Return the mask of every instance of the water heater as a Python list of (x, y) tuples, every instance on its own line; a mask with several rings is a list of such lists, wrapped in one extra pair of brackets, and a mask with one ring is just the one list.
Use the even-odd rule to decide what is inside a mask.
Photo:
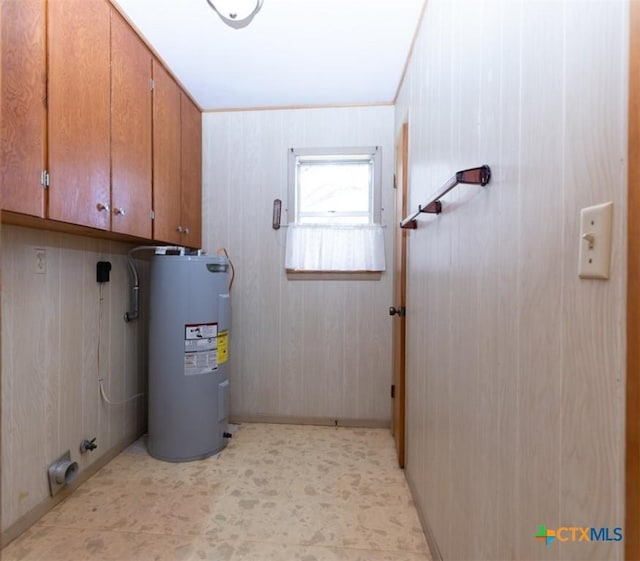
[(152, 457), (168, 461), (186, 461), (203, 458), (216, 453), (225, 446), (228, 427), (228, 350), (230, 326), (230, 299), (228, 291), (228, 261), (224, 258), (199, 255), (154, 255), (151, 259), (150, 271), (149, 380), (149, 405), (147, 448)]

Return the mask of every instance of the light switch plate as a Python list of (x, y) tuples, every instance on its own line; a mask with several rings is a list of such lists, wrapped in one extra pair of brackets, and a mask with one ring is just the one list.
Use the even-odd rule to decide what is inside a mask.
[(580, 222), (580, 229), (578, 274), (581, 279), (608, 279), (610, 271), (613, 206), (612, 201), (601, 204), (581, 209)]

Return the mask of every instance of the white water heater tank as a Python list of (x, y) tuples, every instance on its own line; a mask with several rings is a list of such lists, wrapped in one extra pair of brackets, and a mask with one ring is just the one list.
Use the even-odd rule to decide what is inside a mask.
[(149, 402), (147, 448), (152, 457), (169, 461), (186, 461), (203, 458), (216, 453), (225, 446), (228, 427), (228, 387), (230, 316), (230, 297), (228, 291), (228, 262), (225, 258), (196, 255), (154, 255), (151, 260), (150, 275), (149, 378)]

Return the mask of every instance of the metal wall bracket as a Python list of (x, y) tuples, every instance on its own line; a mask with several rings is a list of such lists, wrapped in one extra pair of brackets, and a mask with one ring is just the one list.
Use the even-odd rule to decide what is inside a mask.
[(459, 171), (442, 186), (438, 193), (426, 205), (419, 205), (417, 211), (404, 219), (400, 222), (400, 227), (406, 229), (417, 229), (417, 224), (416, 219), (421, 213), (440, 214), (442, 211), (442, 204), (440, 199), (459, 184), (469, 184), (485, 186), (489, 183), (491, 176), (491, 169), (487, 164), (479, 167)]

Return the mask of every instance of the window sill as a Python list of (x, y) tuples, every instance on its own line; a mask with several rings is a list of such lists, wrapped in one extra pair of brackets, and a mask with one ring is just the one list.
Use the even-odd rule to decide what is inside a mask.
[(371, 281), (377, 281), (381, 279), (382, 275), (382, 271), (354, 271), (350, 272), (344, 271), (301, 271), (288, 269), (286, 272), (288, 280), (293, 280), (297, 281), (302, 280), (328, 280)]

